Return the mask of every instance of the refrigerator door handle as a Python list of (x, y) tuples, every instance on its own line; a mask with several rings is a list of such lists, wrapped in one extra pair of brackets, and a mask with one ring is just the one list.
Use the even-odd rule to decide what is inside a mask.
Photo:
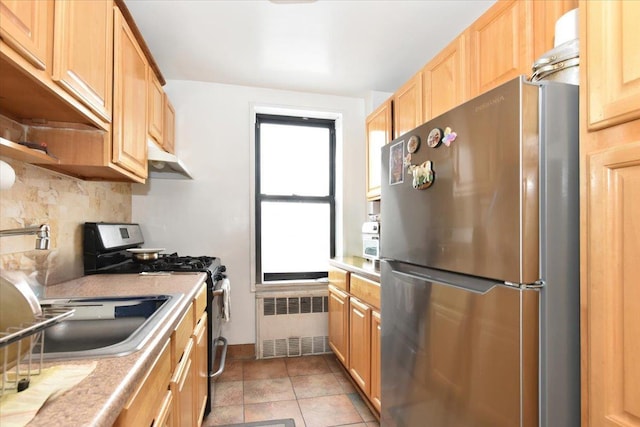
[(422, 282), (426, 281), (431, 282), (435, 282), (442, 285), (453, 287), (478, 294), (485, 294), (491, 291), (494, 287), (502, 285), (500, 282), (488, 279), (475, 277), (428, 268), (405, 263), (393, 260), (385, 259), (381, 261), (386, 263), (392, 268), (392, 274), (400, 277), (404, 280), (416, 280)]

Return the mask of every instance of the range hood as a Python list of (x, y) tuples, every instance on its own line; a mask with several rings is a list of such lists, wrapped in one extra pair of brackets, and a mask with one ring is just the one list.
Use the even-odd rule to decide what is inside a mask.
[(148, 175), (150, 179), (194, 179), (192, 177), (184, 165), (176, 156), (165, 151), (160, 148), (152, 141), (148, 141)]

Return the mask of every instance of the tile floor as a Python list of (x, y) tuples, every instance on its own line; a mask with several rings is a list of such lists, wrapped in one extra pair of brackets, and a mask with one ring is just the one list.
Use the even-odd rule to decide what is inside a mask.
[(231, 359), (227, 360), (225, 371), (214, 385), (215, 389), (212, 412), (204, 421), (203, 426), (208, 427), (229, 424), (288, 418), (294, 418), (296, 427), (320, 427), (339, 426), (362, 427), (379, 427), (378, 423), (349, 380), (333, 354), (288, 358), (253, 360)]

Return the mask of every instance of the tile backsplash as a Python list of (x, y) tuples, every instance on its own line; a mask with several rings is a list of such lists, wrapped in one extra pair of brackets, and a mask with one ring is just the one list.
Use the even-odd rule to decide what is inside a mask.
[(8, 158), (0, 158), (12, 166), (16, 175), (15, 184), (9, 189), (0, 190), (0, 229), (4, 230), (48, 223), (51, 228), (51, 244), (49, 250), (35, 250), (35, 235), (0, 237), (0, 267), (4, 270), (21, 270), (42, 285), (49, 285), (83, 276), (82, 245), (82, 224), (87, 221), (122, 222), (131, 222), (132, 184), (124, 183), (100, 182), (85, 181), (66, 176), (55, 172)]

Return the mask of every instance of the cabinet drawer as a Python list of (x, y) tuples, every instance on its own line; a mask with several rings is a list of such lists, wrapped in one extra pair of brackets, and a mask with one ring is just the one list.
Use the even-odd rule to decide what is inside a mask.
[(202, 314), (206, 309), (207, 303), (206, 284), (203, 284), (198, 292), (194, 298), (194, 310), (193, 314), (194, 322), (194, 326), (198, 321)]
[(361, 300), (377, 308), (380, 308), (380, 284), (371, 280), (352, 274), (350, 280), (350, 293)]
[(184, 350), (192, 334), (194, 327), (194, 316), (193, 314), (194, 308), (192, 303), (174, 331), (172, 335), (171, 344), (171, 359), (172, 367), (175, 367), (180, 360)]
[(171, 369), (170, 346), (168, 340), (164, 347), (138, 388), (126, 404), (115, 423), (116, 426), (132, 426), (151, 425), (158, 412), (157, 410), (161, 407), (166, 396), (171, 376)]
[(336, 287), (345, 291), (349, 291), (349, 283), (350, 273), (344, 270), (339, 269), (331, 267), (330, 266), (328, 274), (329, 282)]

